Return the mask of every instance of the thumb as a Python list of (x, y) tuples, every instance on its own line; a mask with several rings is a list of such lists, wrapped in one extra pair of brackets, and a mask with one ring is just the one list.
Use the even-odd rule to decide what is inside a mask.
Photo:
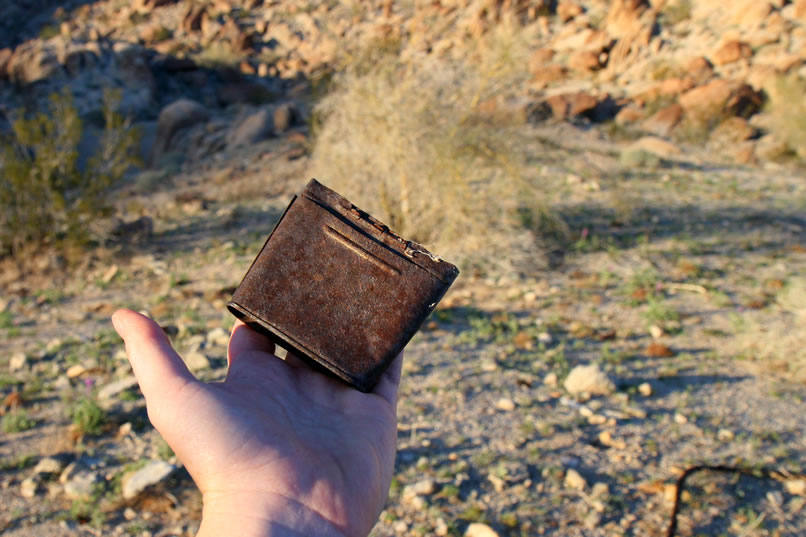
[(173, 396), (188, 384), (197, 381), (189, 371), (181, 358), (172, 347), (162, 328), (152, 320), (131, 310), (122, 309), (115, 312), (112, 317), (112, 322), (116, 330), (124, 341), (128, 358), (150, 410), (162, 407), (162, 402)]

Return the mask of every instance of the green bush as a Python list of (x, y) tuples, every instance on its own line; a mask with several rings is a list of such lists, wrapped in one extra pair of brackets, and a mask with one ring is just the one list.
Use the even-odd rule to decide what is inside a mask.
[(138, 132), (114, 109), (120, 97), (119, 92), (105, 91), (104, 121), (105, 128), (96, 153), (81, 167), (78, 148), (83, 134), (83, 125), (69, 91), (51, 95), (49, 111), (16, 118), (12, 123), (12, 134), (0, 140), (0, 254), (19, 252), (24, 246), (86, 241), (89, 237), (88, 223), (109, 211), (103, 200), (109, 189), (120, 180), (128, 169), (137, 164)]
[(333, 79), (329, 91), (315, 111), (316, 137), (310, 175), (341, 192), (406, 238), (419, 241), (450, 260), (481, 271), (520, 270), (539, 260), (541, 233), (565, 229), (562, 222), (549, 211), (534, 166), (528, 166), (528, 141), (524, 115), (506, 102), (528, 77), (524, 62), (529, 41), (522, 28), (501, 26), (463, 59), (397, 54), (391, 45), (384, 54), (358, 54)]
[(78, 433), (83, 434), (95, 435), (101, 432), (102, 427), (106, 422), (107, 417), (105, 412), (91, 396), (81, 396), (70, 404), (68, 411), (68, 415)]
[(13, 411), (3, 416), (0, 426), (5, 433), (10, 433), (26, 431), (32, 428), (36, 425), (36, 421), (29, 417), (27, 413), (21, 410)]

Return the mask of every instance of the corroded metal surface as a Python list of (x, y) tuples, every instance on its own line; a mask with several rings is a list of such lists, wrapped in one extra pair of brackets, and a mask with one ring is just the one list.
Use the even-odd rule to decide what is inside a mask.
[(232, 313), (254, 328), (268, 335), (277, 343), (315, 366), (321, 367), (362, 391), (371, 391), (383, 372), (416, 332), (458, 275), (457, 267), (432, 254), (420, 245), (396, 236), (389, 228), (315, 180), (311, 180), (304, 191), (293, 199), (250, 268), (228, 306)]

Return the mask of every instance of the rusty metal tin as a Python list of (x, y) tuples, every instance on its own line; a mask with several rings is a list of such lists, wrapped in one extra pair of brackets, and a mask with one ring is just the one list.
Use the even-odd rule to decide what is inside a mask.
[(402, 350), (443, 296), (458, 275), (457, 267), (434, 255), (418, 244), (395, 235), (389, 228), (315, 180), (311, 180), (303, 192), (292, 200), (234, 294), (228, 308), (237, 317), (315, 367), (321, 368), (364, 392), (370, 391), (394, 358)]

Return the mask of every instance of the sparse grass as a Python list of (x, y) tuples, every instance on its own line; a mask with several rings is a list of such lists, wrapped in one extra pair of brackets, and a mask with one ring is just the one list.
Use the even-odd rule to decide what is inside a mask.
[(628, 304), (634, 306), (647, 302), (652, 297), (656, 294), (659, 281), (657, 273), (652, 270), (642, 270), (634, 274), (626, 283), (622, 292), (626, 295)]
[(9, 329), (13, 327), (13, 321), (14, 317), (11, 312), (0, 312), (0, 329)]
[(804, 103), (803, 96), (806, 92), (806, 80), (795, 75), (779, 76), (769, 88), (765, 88), (769, 96), (767, 111), (772, 118), (773, 126), (773, 132), (794, 152), (802, 159), (806, 158), (806, 103)]
[(39, 33), (39, 37), (43, 40), (47, 40), (56, 36), (60, 35), (60, 30), (59, 26), (54, 24), (49, 24), (51, 25), (46, 25), (42, 27)]
[(526, 41), (520, 29), (512, 27), (508, 36), (500, 32), (484, 41), (475, 53), (462, 60), (450, 61), (429, 57), (415, 57), (404, 60), (392, 53), (373, 57), (373, 61), (355, 60), (333, 79), (331, 92), (322, 100), (316, 112), (321, 118), (311, 164), (311, 175), (342, 192), (363, 209), (376, 216), (406, 238), (422, 242), (450, 260), (479, 271), (536, 269), (540, 236), (563, 234), (566, 226), (548, 210), (541, 185), (528, 172), (521, 128), (523, 118), (507, 110), (503, 104), (508, 92), (527, 76), (522, 60)]
[(36, 421), (32, 418), (23, 410), (14, 410), (5, 415), (0, 423), (0, 428), (6, 433), (14, 433), (21, 432), (32, 429), (36, 425)]
[(647, 308), (644, 314), (644, 317), (648, 323), (659, 325), (667, 331), (673, 330), (675, 327), (679, 327), (680, 315), (676, 310), (669, 306), (667, 302), (658, 296), (652, 296), (647, 301)]
[(100, 433), (104, 424), (106, 423), (107, 417), (105, 412), (91, 396), (84, 395), (72, 402), (67, 409), (68, 415), (72, 422), (78, 433), (82, 434), (95, 435)]
[(661, 24), (675, 25), (691, 18), (692, 10), (692, 4), (691, 0), (674, 0), (665, 5), (661, 12)]
[(228, 42), (218, 41), (214, 41), (198, 53), (191, 58), (198, 64), (203, 67), (211, 68), (234, 67), (238, 65), (245, 57), (242, 53), (235, 51)]
[(793, 279), (779, 294), (776, 299), (780, 312), (776, 319), (763, 324), (751, 319), (741, 318), (742, 323), (734, 322), (734, 328), (738, 335), (742, 354), (755, 366), (765, 371), (784, 375), (797, 382), (806, 383), (806, 333), (802, 330), (806, 322), (806, 279)]

